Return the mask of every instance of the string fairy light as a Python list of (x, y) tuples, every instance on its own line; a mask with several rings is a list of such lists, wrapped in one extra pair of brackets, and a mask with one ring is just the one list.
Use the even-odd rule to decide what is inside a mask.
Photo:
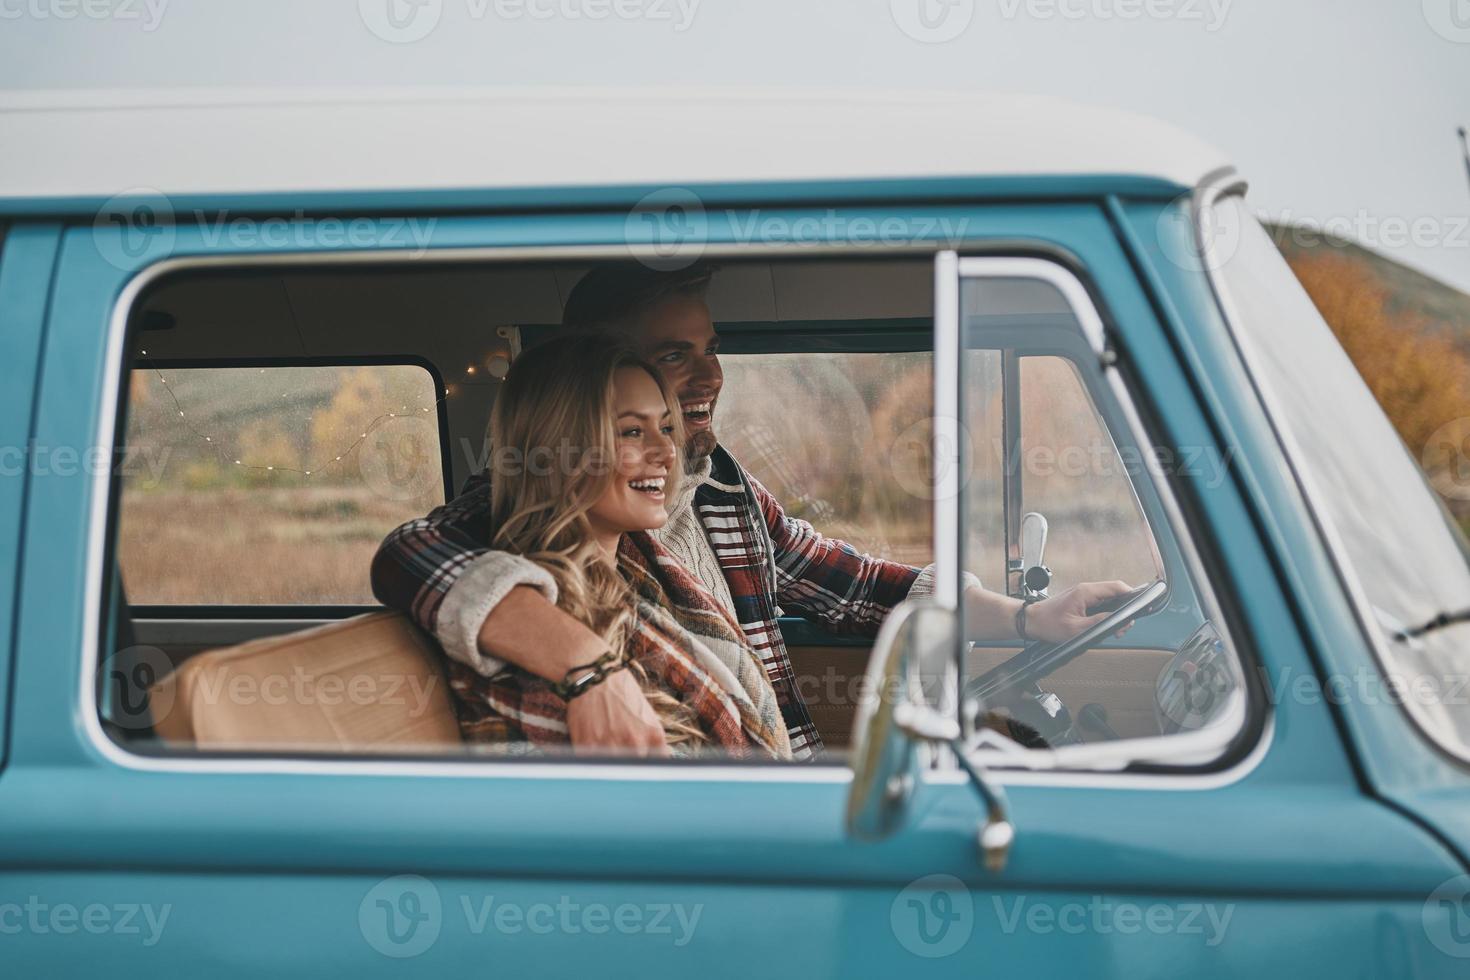
[[(414, 417), (403, 405), (400, 412), (381, 413), (363, 427), (358, 438), (334, 455), (330, 461), (304, 468), (247, 463), (243, 459), (231, 457), (214, 438), (192, 424), (185, 412), (173, 388), (157, 365), (147, 364), (147, 350), (140, 350), (140, 358), (143, 364), (156, 375), (168, 394), (183, 425), (197, 438), (210, 445), (219, 457), (233, 459), (233, 465), (247, 470), (293, 473), (308, 477), (312, 476), (313, 472), (341, 462), (350, 455), (379, 427), (394, 419)], [(422, 414), (438, 408), (452, 393), (449, 386), (439, 392), (433, 405), (421, 407)], [(259, 373), (264, 374), (267, 369), (261, 368)], [(314, 416), (308, 415), (306, 420), (311, 421)], [(289, 393), (282, 393), (284, 399)]]

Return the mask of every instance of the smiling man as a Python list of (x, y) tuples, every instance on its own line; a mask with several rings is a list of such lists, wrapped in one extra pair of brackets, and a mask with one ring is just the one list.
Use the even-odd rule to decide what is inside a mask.
[[(723, 380), (716, 333), (705, 297), (712, 270), (702, 266), (666, 273), (633, 262), (595, 268), (574, 287), (563, 314), (566, 328), (617, 331), (658, 371), (683, 408), (687, 474), (658, 539), (730, 610), (759, 656), (779, 699), (795, 758), (810, 758), (822, 744), (800, 695), (777, 620), (782, 611), (800, 615), (837, 634), (874, 635), (890, 610), (908, 596), (932, 593), (934, 572), (860, 554), (846, 543), (822, 536), (807, 522), (787, 517), (778, 502), (718, 444), (715, 423)], [(438, 638), (449, 656), (489, 676), (508, 662), (558, 683), (606, 653), (602, 639), (548, 601), (550, 575), (524, 557), (490, 550), (488, 476), (472, 476), (457, 499), (389, 533), (373, 559), (373, 591), (385, 605), (402, 610)], [(1082, 584), (1031, 606), (972, 584), (965, 593), (967, 625), (975, 638), (1061, 641), (1106, 617), (1087, 615), (1087, 607), (1128, 588), (1122, 582)], [(580, 749), (619, 749), (641, 754), (665, 754), (663, 728), (635, 681), (621, 670), (567, 704), (571, 743)]]

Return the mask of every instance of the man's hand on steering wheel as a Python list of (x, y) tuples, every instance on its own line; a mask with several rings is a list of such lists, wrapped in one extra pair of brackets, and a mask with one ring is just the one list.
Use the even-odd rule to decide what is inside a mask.
[[(1101, 601), (1129, 591), (1133, 588), (1123, 581), (1091, 582), (1079, 584), (1031, 605), (1025, 613), (1027, 638), (1056, 644), (1071, 638), (1107, 618), (1111, 614), (1103, 611), (1089, 616), (1087, 610)], [(1124, 635), (1131, 623), (1118, 630), (1117, 636)]]

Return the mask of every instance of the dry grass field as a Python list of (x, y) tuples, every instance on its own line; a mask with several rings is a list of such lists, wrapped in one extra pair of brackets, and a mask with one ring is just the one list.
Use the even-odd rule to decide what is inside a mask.
[(424, 507), (384, 499), (359, 485), (283, 489), (165, 489), (127, 493), (124, 498), (121, 521), (120, 561), (131, 602), (144, 604), (374, 604), (369, 582), (369, 563), (384, 534), (403, 521), (423, 514)]

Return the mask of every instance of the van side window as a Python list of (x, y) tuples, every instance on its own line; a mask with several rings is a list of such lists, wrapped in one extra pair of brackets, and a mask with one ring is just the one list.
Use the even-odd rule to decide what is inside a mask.
[(1142, 584), (1159, 575), (1153, 539), (1129, 479), (1141, 469), (1122, 459), (1073, 362), (1061, 356), (1037, 355), (1018, 358), (1021, 408), (1021, 511), (1046, 514), (1062, 528), (1085, 529), (1085, 533), (1059, 533), (1052, 542), (1047, 560), (1054, 573), (1051, 589), (1058, 591), (1081, 582), (1114, 579)]
[(725, 377), (717, 426), (721, 443), (781, 502), (788, 516), (808, 521), (822, 534), (845, 541), (860, 551), (919, 566), (932, 562), (930, 420), (932, 413), (932, 354), (925, 352), (864, 352), (725, 354), (721, 359)]
[(419, 365), (181, 367), (145, 360), (131, 372), (119, 532), (119, 562), (131, 603), (146, 605), (374, 604), (367, 573), (373, 553), (387, 531), (445, 501), (434, 375)]

